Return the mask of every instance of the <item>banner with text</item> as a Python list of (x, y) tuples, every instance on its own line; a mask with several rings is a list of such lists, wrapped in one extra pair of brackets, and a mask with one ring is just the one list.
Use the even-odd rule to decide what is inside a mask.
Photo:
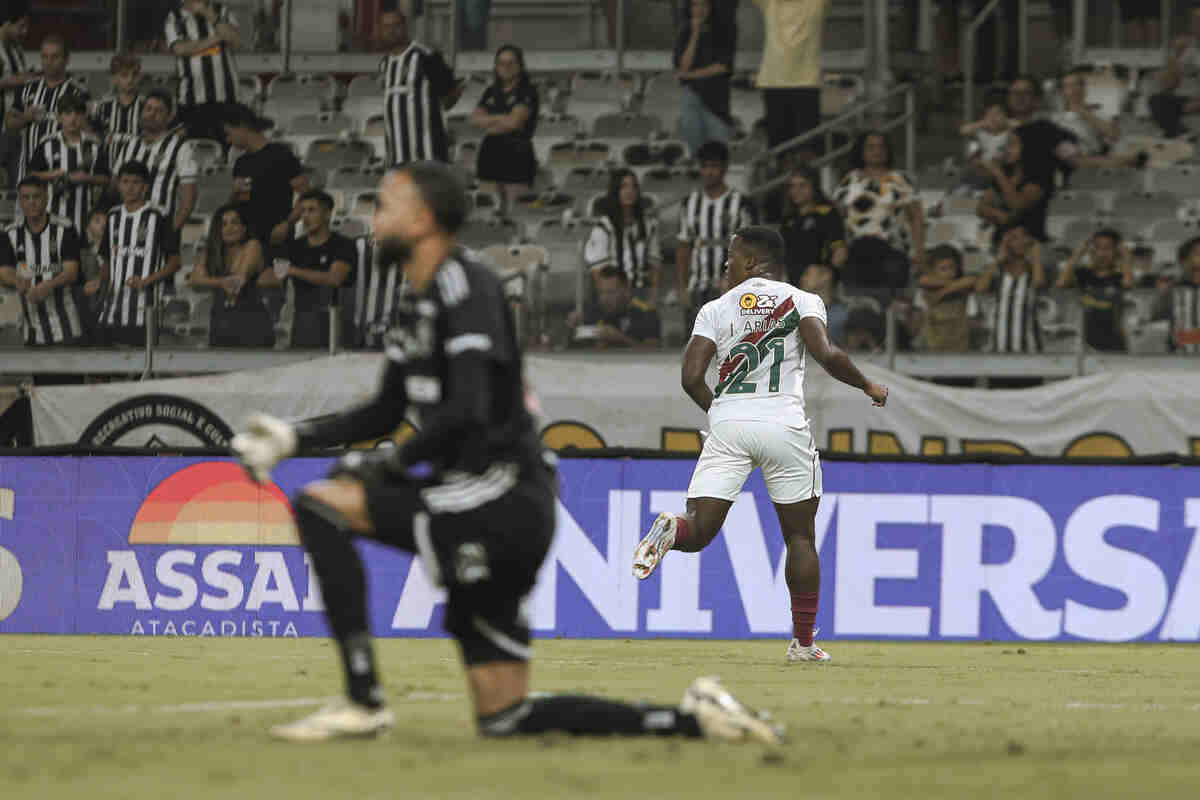
[[(887, 408), (874, 409), (862, 393), (833, 380), (819, 367), (810, 362), (805, 383), (806, 407), (819, 448), (839, 452), (928, 455), (998, 453), (1061, 457), (1121, 457), (1169, 453), (1200, 457), (1200, 372), (1122, 372), (1061, 381), (1037, 388), (1017, 391), (996, 391), (945, 387), (909, 378), (868, 364), (863, 371), (891, 388)], [(262, 410), (293, 421), (331, 414), (369, 397), (377, 388), (381, 359), (375, 354), (351, 354), (263, 370), (157, 381), (35, 388), (31, 399), (37, 445), (73, 444), (140, 447), (223, 446), (251, 411)], [(540, 401), (544, 440), (554, 449), (571, 446), (584, 450), (611, 447), (696, 451), (700, 441), (696, 431), (707, 427), (706, 417), (680, 391), (678, 355), (657, 353), (613, 355), (568, 353), (527, 357), (526, 374)]]
[[(950, 465), (829, 463), (816, 528), (823, 574), (818, 623), (825, 638), (1155, 641), (1200, 640), (1200, 468)], [(276, 469), (277, 486), (256, 487), (229, 461), (167, 458), (8, 458), (0, 458), (0, 632), (170, 635), (325, 636), (322, 599), (307, 554), (298, 546), (288, 495), (328, 469), (327, 459), (296, 459)], [(723, 533), (701, 554), (669, 553), (655, 575), (641, 583), (630, 573), (633, 548), (658, 512), (682, 510), (692, 464), (676, 460), (568, 459), (562, 464), (558, 534), (531, 601), (538, 634), (574, 637), (790, 637), (790, 607), (783, 571), (784, 550), (772, 505), (757, 473), (732, 508)], [(442, 597), (408, 555), (364, 542), (373, 630), (383, 636), (441, 636)]]

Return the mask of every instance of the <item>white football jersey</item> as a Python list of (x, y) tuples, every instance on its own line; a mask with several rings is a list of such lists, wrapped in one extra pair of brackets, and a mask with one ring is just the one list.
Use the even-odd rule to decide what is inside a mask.
[(692, 334), (709, 339), (716, 344), (718, 379), (709, 413), (710, 425), (732, 419), (774, 421), (794, 427), (804, 427), (808, 424), (804, 409), (803, 386), (805, 367), (805, 346), (797, 330), (800, 320), (806, 317), (816, 317), (827, 324), (826, 308), (818, 295), (803, 291), (787, 283), (761, 278), (751, 278), (700, 308)]

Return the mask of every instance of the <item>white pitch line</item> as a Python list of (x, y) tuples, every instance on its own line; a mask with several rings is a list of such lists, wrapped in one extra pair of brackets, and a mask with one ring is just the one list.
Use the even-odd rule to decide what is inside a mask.
[[(209, 701), (153, 706), (131, 704), (120, 706), (45, 706), (16, 709), (7, 713), (34, 716), (45, 716), (99, 714), (162, 713), (175, 714), (220, 712), (244, 710), (265, 710), (310, 707), (324, 704), (338, 699), (334, 697), (309, 697), (284, 699), (229, 701)], [(460, 693), (412, 692), (392, 699), (396, 702), (446, 702), (459, 700), (464, 696)]]

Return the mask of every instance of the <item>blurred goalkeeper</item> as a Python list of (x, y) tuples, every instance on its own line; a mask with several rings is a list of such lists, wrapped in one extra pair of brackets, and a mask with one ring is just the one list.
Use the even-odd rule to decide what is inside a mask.
[[(379, 685), (368, 623), (364, 567), (352, 539), (363, 536), (418, 555), (432, 582), (448, 591), (445, 628), (459, 643), (480, 733), (494, 737), (556, 730), (593, 735), (673, 735), (778, 742), (777, 729), (739, 703), (713, 678), (697, 678), (678, 707), (634, 704), (576, 695), (529, 696), (530, 627), (522, 608), (548, 551), (555, 526), (555, 471), (544, 455), (525, 401), (520, 352), (507, 302), (492, 270), (456, 244), (455, 235), (468, 213), (465, 191), (448, 167), (428, 161), (401, 166), (382, 179), (374, 225), (383, 261), (403, 264), (406, 280), (385, 345), (386, 363), (379, 392), (371, 402), (329, 420), (295, 425), (259, 414), (233, 439), (232, 448), (254, 479), (266, 482), (277, 462), (300, 451), (387, 436), (408, 416), (421, 431), (396, 449), (351, 452), (342, 458), (328, 478), (304, 486), (293, 503), (301, 540), (310, 553), (346, 675), (348, 700), (271, 731), (276, 737), (297, 742), (378, 735), (395, 724)], [(411, 477), (408, 470), (421, 462), (431, 465), (430, 477)]]

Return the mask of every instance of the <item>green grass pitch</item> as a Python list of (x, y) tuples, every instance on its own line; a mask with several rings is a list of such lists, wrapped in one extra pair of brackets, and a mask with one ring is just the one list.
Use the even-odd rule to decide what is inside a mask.
[(586, 692), (675, 703), (693, 676), (717, 673), (744, 701), (770, 710), (789, 727), (789, 741), (782, 749), (673, 739), (588, 740), (559, 736), (484, 742), (474, 735), (456, 650), (449, 640), (381, 640), (379, 659), (389, 697), (400, 719), (396, 732), (380, 740), (299, 746), (269, 741), (266, 727), (306, 712), (342, 687), (335, 652), (328, 640), (0, 636), (0, 794), (1, 798), (265, 798), (520, 797), (654, 798), (665, 797), (1061, 798), (1200, 797), (1200, 651), (1194, 646), (831, 642), (833, 665), (786, 666), (783, 641), (539, 641), (533, 681), (538, 690)]

